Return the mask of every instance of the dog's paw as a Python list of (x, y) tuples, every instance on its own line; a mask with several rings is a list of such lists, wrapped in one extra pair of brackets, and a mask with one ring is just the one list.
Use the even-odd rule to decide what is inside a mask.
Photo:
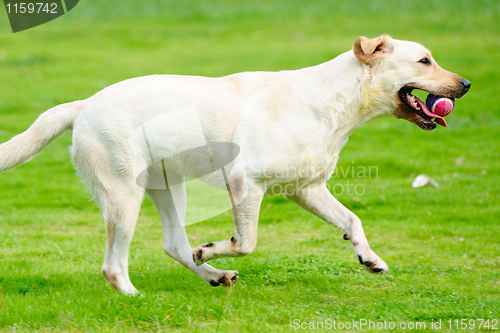
[(380, 274), (387, 273), (389, 268), (387, 264), (374, 252), (373, 252), (367, 245), (363, 251), (356, 251), (356, 254), (359, 261), (364, 267), (368, 272), (376, 274)]
[(232, 287), (237, 283), (238, 279), (238, 272), (236, 271), (227, 271), (217, 280), (210, 280), (209, 283), (211, 286), (216, 287), (221, 285), (224, 287)]
[(143, 297), (143, 295), (139, 293), (139, 291), (134, 287), (126, 290), (121, 290), (120, 292), (125, 295), (132, 297)]
[(363, 257), (359, 256), (358, 257), (359, 262), (363, 265), (365, 269), (371, 273), (378, 274), (380, 274), (387, 273), (388, 269), (389, 269), (387, 264), (381, 259), (377, 257), (379, 256), (374, 255), (378, 258), (376, 259), (372, 258), (368, 259), (364, 259)]
[(212, 246), (216, 245), (212, 242), (210, 243), (206, 243), (199, 246), (193, 249), (193, 260), (198, 266), (202, 264), (207, 261), (208, 261), (207, 254), (207, 253)]

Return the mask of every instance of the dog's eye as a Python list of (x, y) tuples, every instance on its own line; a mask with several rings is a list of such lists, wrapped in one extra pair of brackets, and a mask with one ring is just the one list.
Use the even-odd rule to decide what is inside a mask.
[(419, 62), (426, 65), (430, 65), (431, 63), (429, 59), (428, 58), (424, 58), (420, 60), (419, 61)]

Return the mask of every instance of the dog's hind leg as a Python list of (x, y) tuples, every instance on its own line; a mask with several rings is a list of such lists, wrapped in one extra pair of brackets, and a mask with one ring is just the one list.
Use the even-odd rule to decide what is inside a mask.
[(365, 269), (372, 273), (384, 273), (388, 271), (388, 266), (379, 256), (372, 251), (365, 236), (361, 222), (358, 217), (339, 202), (328, 190), (324, 184), (307, 187), (292, 195), (287, 195), (287, 198), (291, 199), (297, 203), (298, 205), (329, 223), (334, 225), (345, 232), (344, 239), (351, 240), (354, 251), (358, 259)]
[(104, 218), (107, 235), (107, 241), (104, 262), (102, 266), (102, 273), (110, 283), (117, 291), (128, 294), (136, 294), (137, 290), (130, 281), (128, 269), (128, 257), (130, 244), (133, 236), (136, 223), (144, 195), (144, 189), (137, 186), (131, 173), (126, 167), (129, 163), (128, 156), (121, 153), (124, 149), (119, 142), (109, 140), (105, 142), (101, 137), (97, 137), (86, 131), (86, 126), (74, 129), (72, 153), (73, 163), (78, 173), (96, 201), (100, 208)]
[(136, 294), (137, 290), (133, 285), (130, 280), (128, 269), (128, 261), (129, 249), (134, 233), (136, 223), (143, 198), (144, 190), (139, 188), (134, 191), (129, 191), (125, 188), (116, 187), (112, 192), (104, 191), (99, 194), (97, 199), (100, 204), (101, 210), (104, 217), (107, 236), (107, 241), (104, 262), (102, 268), (102, 273), (115, 289), (120, 292), (128, 294)]
[(228, 287), (232, 286), (238, 281), (238, 272), (234, 271), (225, 271), (219, 270), (207, 264), (197, 266), (193, 260), (193, 256), (185, 230), (184, 223), (186, 208), (186, 195), (184, 186), (176, 186), (163, 190), (147, 190), (160, 215), (162, 224), (164, 243), (164, 251), (171, 257), (189, 269), (211, 285), (215, 287), (221, 285)]
[(257, 243), (257, 237), (259, 213), (261, 204), (264, 194), (263, 188), (259, 185), (249, 180), (244, 181), (247, 190), (245, 198), (237, 205), (233, 207), (232, 212), (235, 229), (235, 236), (230, 240), (207, 243), (200, 245), (192, 250), (192, 256), (197, 265), (201, 265), (207, 261), (223, 257), (238, 257), (247, 255), (253, 252)]

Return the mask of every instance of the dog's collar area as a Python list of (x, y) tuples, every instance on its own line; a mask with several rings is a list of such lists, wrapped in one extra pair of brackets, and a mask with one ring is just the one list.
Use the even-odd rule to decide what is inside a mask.
[[(398, 91), (399, 98), (405, 107), (413, 114), (418, 118), (418, 122), (415, 123), (420, 127), (424, 129), (434, 129), (437, 123), (438, 124), (445, 127), (447, 126), (446, 121), (440, 116), (436, 114), (431, 112), (423, 101), (416, 96), (412, 95), (413, 90), (417, 89), (413, 87), (405, 86)], [(422, 89), (419, 89), (428, 93), (429, 92)]]

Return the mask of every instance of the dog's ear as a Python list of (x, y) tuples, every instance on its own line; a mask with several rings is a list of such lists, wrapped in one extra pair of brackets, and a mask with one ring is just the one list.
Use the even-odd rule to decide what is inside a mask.
[(355, 41), (353, 45), (353, 51), (357, 58), (363, 62), (368, 63), (379, 56), (382, 56), (393, 52), (394, 48), (391, 37), (387, 35), (382, 35), (378, 37), (373, 39), (362, 36), (358, 37)]

